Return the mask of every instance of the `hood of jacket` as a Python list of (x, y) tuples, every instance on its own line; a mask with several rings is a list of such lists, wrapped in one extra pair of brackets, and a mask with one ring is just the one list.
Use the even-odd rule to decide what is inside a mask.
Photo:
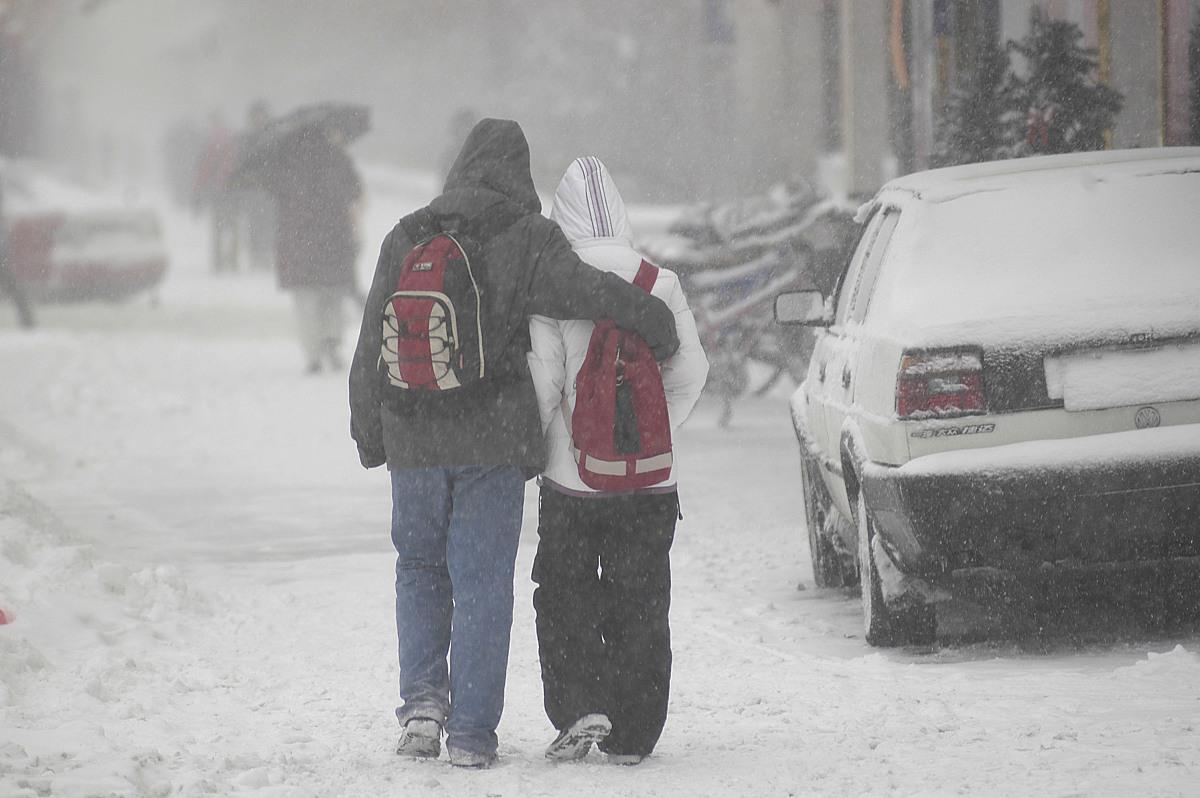
[(551, 217), (558, 224), (573, 247), (616, 240), (627, 245), (632, 245), (632, 236), (625, 205), (609, 172), (602, 162), (593, 155), (576, 159), (566, 171), (556, 190)]
[(505, 196), (531, 213), (541, 212), (541, 204), (531, 176), (529, 147), (525, 136), (517, 121), (486, 118), (477, 123), (468, 136), (447, 176), (444, 193), (483, 188)]

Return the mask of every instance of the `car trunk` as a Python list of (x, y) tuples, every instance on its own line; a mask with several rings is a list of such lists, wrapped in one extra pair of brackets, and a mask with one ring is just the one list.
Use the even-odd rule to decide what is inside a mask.
[(1046, 409), (1086, 412), (1100, 408), (1200, 399), (1200, 375), (1172, 383), (1169, 375), (1200, 368), (1200, 348), (1171, 355), (1179, 346), (1193, 347), (1200, 338), (1200, 270), (1195, 267), (1200, 247), (1200, 226), (1195, 223), (1195, 199), (1200, 191), (1200, 173), (1192, 171), (1155, 172), (1141, 167), (1127, 174), (1050, 172), (1027, 177), (1021, 191), (983, 185), (930, 201), (909, 203), (903, 210), (878, 277), (864, 324), (881, 336), (902, 342), (907, 350), (982, 349), (988, 412), (1006, 414)]

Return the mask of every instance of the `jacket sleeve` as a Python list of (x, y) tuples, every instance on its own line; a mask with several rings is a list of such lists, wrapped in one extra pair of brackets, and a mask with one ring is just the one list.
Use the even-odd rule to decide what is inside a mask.
[(596, 269), (582, 261), (572, 250), (566, 238), (558, 227), (547, 220), (548, 234), (529, 272), (530, 281), (526, 288), (526, 312), (556, 319), (578, 319), (597, 320), (610, 317), (621, 327), (638, 333), (647, 343), (660, 363), (679, 348), (674, 315), (666, 304), (615, 275)]
[(351, 436), (356, 442), (361, 463), (366, 469), (383, 465), (386, 461), (382, 430), (377, 364), (382, 343), (382, 313), (388, 290), (389, 268), (392, 251), (405, 243), (403, 234), (394, 229), (383, 242), (364, 310), (362, 323), (349, 375), (349, 392)]
[(564, 341), (559, 323), (543, 316), (533, 316), (530, 320), (531, 349), (528, 360), (537, 397), (543, 433), (548, 431), (556, 415), (561, 414), (566, 380), (566, 355)]
[(663, 269), (660, 278), (668, 278), (672, 284), (665, 300), (675, 315), (675, 324), (680, 343), (677, 352), (662, 363), (661, 371), (672, 431), (681, 426), (691, 413), (700, 396), (707, 379), (709, 364), (701, 343), (693, 315), (677, 276)]

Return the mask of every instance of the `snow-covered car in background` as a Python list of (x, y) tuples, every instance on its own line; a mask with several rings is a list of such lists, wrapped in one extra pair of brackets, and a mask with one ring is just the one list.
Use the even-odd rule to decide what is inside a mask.
[(118, 199), (107, 197), (57, 179), (43, 168), (31, 163), (0, 161), (0, 175), (4, 189), (4, 210), (10, 268), (31, 298), (44, 301), (117, 300), (154, 289), (162, 280), (167, 268), (167, 251), (158, 214), (148, 207), (130, 207)]
[(776, 320), (821, 327), (807, 375), (790, 404), (801, 452), (803, 488), (815, 580), (819, 586), (861, 582), (866, 638), (873, 646), (931, 642), (936, 632), (935, 602), (952, 595), (990, 598), (1030, 579), (1076, 574), (1152, 575), (1164, 597), (1196, 584), (1200, 561), (1200, 147), (1064, 155), (971, 165), (911, 174), (888, 183), (858, 212), (863, 231), (834, 297), (799, 291), (777, 297)]

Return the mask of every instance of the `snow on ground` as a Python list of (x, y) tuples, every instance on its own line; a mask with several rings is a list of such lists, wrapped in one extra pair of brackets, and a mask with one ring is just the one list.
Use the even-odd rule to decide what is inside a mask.
[[(945, 642), (935, 650), (873, 650), (862, 641), (858, 599), (851, 591), (813, 590), (803, 533), (797, 457), (782, 396), (739, 403), (733, 430), (717, 428), (717, 407), (703, 402), (680, 440), (683, 514), (673, 555), (675, 668), (670, 719), (657, 754), (637, 769), (609, 766), (596, 754), (581, 764), (551, 765), (541, 754), (552, 733), (542, 712), (529, 574), (535, 544), (535, 492), (530, 488), (518, 567), (516, 616), (499, 767), (481, 773), (396, 758), (394, 631), (387, 475), (360, 469), (348, 435), (344, 375), (303, 376), (288, 303), (266, 275), (208, 276), (202, 227), (174, 214), (168, 226), (175, 258), (158, 307), (146, 302), (42, 307), (40, 329), (18, 332), (11, 306), (0, 302), (0, 605), (13, 620), (0, 628), (0, 796), (366, 796), (419, 794), (453, 796), (1190, 795), (1200, 777), (1200, 639), (1136, 634), (1126, 642)], [(376, 198), (365, 221), (370, 251), (412, 199), (394, 187)]]

